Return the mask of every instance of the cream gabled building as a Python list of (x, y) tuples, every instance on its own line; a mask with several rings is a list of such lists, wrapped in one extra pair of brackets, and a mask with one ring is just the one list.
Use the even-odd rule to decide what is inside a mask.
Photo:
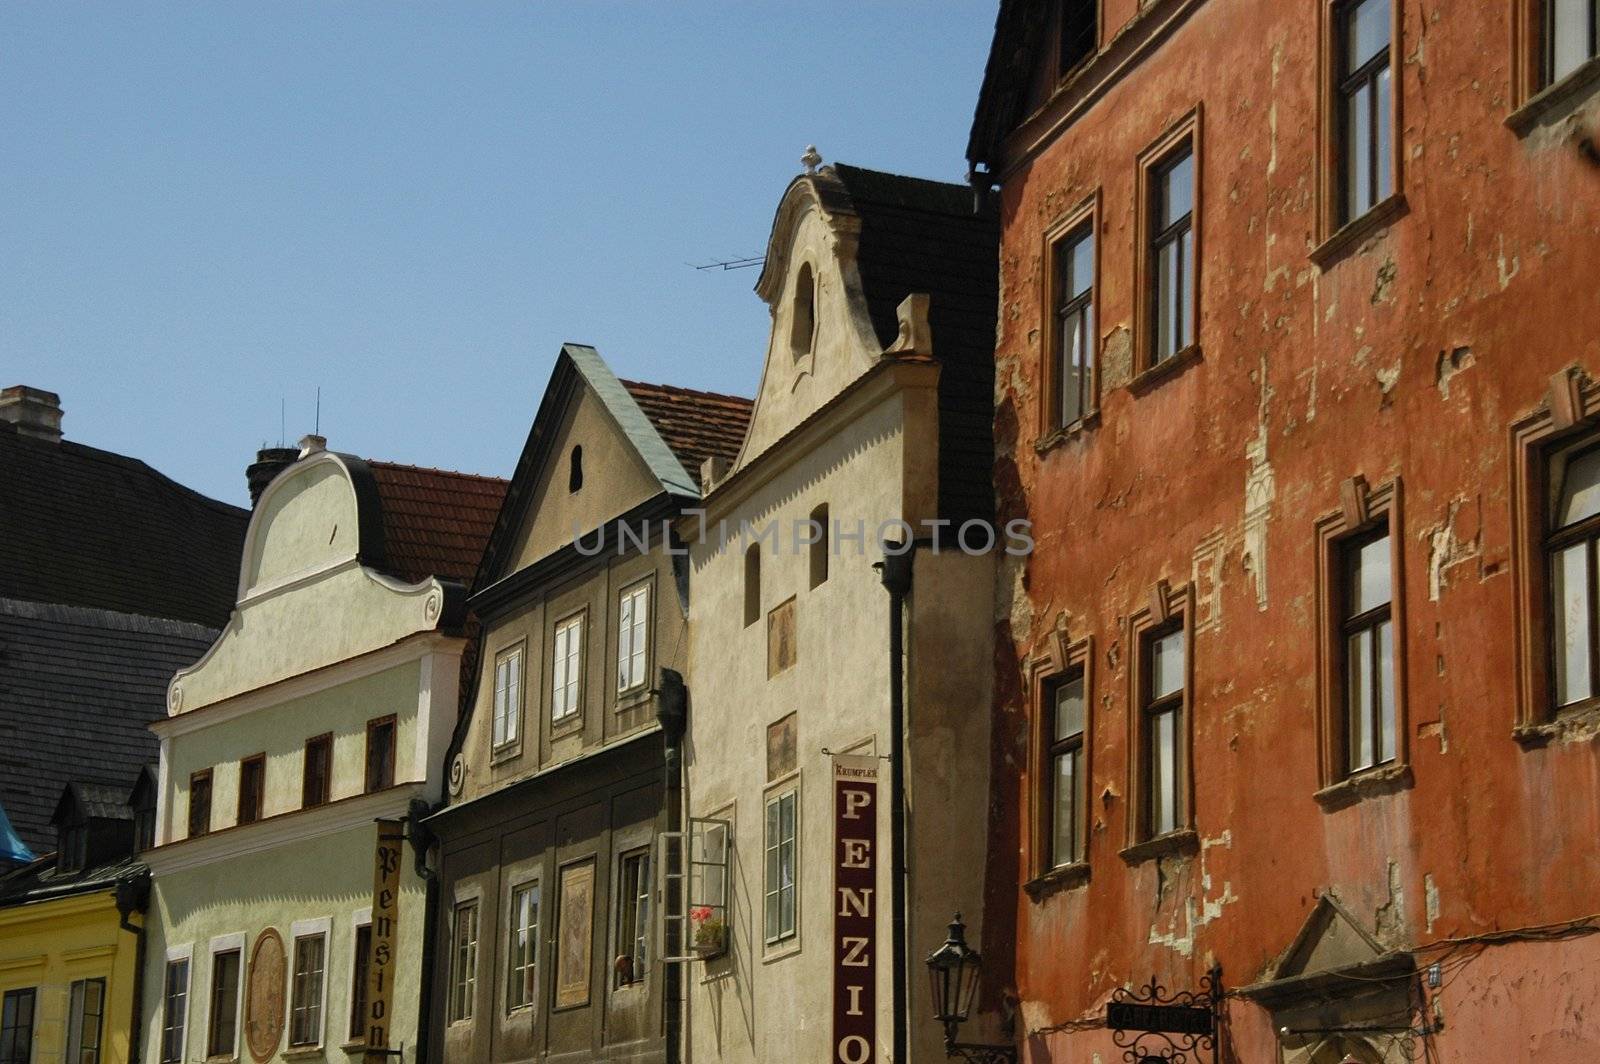
[[(442, 798), (444, 752), (457, 719), (467, 588), (505, 491), (500, 480), (365, 460), (325, 450), (319, 437), (307, 437), (301, 456), (277, 474), (258, 499), (246, 534), (235, 609), (217, 641), (198, 663), (177, 673), (168, 689), (168, 716), (151, 726), (161, 741), (154, 847), (144, 854), (152, 875), (141, 1010), (144, 1061), (359, 1059), (370, 1026), (363, 1019), (373, 932), (375, 820), (402, 820)], [(423, 866), (409, 846), (400, 865), (387, 1041), (399, 1062), (418, 1061), (428, 892)]]
[[(757, 291), (771, 308), (772, 328), (761, 384), (744, 446), (730, 470), (712, 469), (704, 522), (685, 523), (691, 567), (687, 800), (690, 818), (729, 825), (728, 889), (720, 894), (701, 871), (690, 885), (691, 943), (699, 936), (696, 918), (726, 923), (726, 950), (693, 963), (687, 1021), (693, 1061), (884, 1061), (892, 1058), (900, 1015), (914, 1060), (944, 1059), (921, 960), (942, 942), (953, 910), (962, 910), (974, 946), (982, 943), (985, 866), (992, 858), (987, 841), (994, 586), (1003, 529), (991, 541), (993, 334), (996, 306), (997, 229), (993, 213), (975, 214), (970, 189), (837, 165), (797, 177), (780, 201)], [(891, 598), (877, 568), (883, 538), (915, 540), (904, 607), (904, 743), (892, 729)], [(892, 769), (897, 756), (906, 778), (906, 1000), (896, 1006)], [(966, 522), (970, 554), (953, 535)]]

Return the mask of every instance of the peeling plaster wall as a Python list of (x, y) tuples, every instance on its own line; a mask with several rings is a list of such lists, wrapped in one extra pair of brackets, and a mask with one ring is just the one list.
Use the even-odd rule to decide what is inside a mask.
[[(996, 439), (1000, 519), (1031, 518), (1038, 551), (998, 573), (994, 832), (1019, 839), (1017, 866), (991, 875), (989, 912), (1015, 911), (1014, 985), (1024, 1046), (1031, 1060), (1120, 1060), (1104, 1031), (1088, 1031), (1113, 988), (1157, 975), (1170, 987), (1192, 987), (1215, 960), (1232, 987), (1261, 979), (1299, 931), (1320, 890), (1332, 888), (1385, 946), (1407, 947), (1504, 928), (1575, 919), (1599, 910), (1600, 762), (1590, 743), (1526, 748), (1515, 743), (1508, 425), (1543, 402), (1552, 373), (1572, 364), (1600, 374), (1600, 169), (1549, 129), (1520, 138), (1510, 130), (1511, 6), (1404, 1), (1396, 77), (1404, 107), (1397, 133), (1408, 212), (1321, 269), (1307, 257), (1317, 242), (1317, 5), (1210, 0), (1004, 184)], [(1402, 476), (1406, 673), (1413, 785), (1327, 812), (1317, 803), (1315, 519), (1340, 507), (1339, 482), (1360, 473), (1373, 487)], [(1130, 865), (1117, 857), (1128, 836), (1128, 622), (1158, 579), (1195, 586), (1193, 674), (1197, 854)], [(1142, 304), (1134, 290), (1136, 156), (1198, 103), (1202, 103), (1200, 361), (1136, 396), (1127, 387)], [(1029, 872), (1028, 702), (1020, 671), (1065, 612), (1069, 638), (1095, 636), (1089, 882), (1035, 899), (1019, 889)], [(1595, 1060), (1559, 1029), (1594, 1014), (1596, 939), (1492, 947), (1441, 994), (1457, 1059)], [(1100, 423), (1051, 447), (1037, 447), (1045, 231), (1099, 189), (1099, 326), (1103, 374)], [(1242, 1060), (1278, 1059), (1263, 1012), (1239, 1001), (1231, 1007)], [(1134, 5), (1105, 3), (1108, 41)], [(1600, 96), (1577, 109), (1600, 128)], [(985, 936), (991, 959), (1011, 952)]]

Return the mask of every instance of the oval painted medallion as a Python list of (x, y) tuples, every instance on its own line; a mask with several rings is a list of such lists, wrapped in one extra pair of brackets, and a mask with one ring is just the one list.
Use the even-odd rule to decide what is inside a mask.
[(286, 964), (285, 949), (276, 929), (268, 928), (258, 936), (252, 951), (245, 1006), (245, 1025), (246, 1039), (253, 1059), (260, 1064), (270, 1059), (277, 1051), (283, 1032), (285, 1010)]

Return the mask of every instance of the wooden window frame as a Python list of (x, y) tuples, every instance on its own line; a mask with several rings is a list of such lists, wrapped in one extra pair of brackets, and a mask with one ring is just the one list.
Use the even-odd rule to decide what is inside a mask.
[[(306, 740), (302, 760), (302, 787), (301, 804), (302, 808), (312, 808), (325, 804), (331, 800), (331, 792), (333, 756), (333, 732), (326, 732)], [(311, 772), (313, 748), (321, 747), (326, 750), (326, 761), (321, 779), (321, 793), (319, 797), (312, 792), (313, 777)]]
[[(763, 947), (768, 950), (786, 949), (798, 942), (800, 933), (801, 840), (802, 836), (800, 787), (798, 779), (791, 779), (778, 786), (769, 787), (763, 797), (762, 836), (762, 887), (761, 932)], [(793, 805), (793, 834), (789, 841), (793, 870), (790, 888), (793, 900), (793, 926), (785, 930), (782, 921), (782, 885), (770, 883), (767, 874), (767, 854), (777, 851), (780, 877), (782, 869), (783, 839), (781, 829), (781, 801), (791, 798)], [(766, 925), (766, 899), (770, 894), (778, 897), (778, 925), (775, 932)], [(768, 809), (775, 805), (779, 806), (779, 833), (777, 843), (773, 844), (767, 832)]]
[[(186, 824), (187, 829), (186, 838), (198, 838), (210, 834), (212, 830), (211, 824), (214, 792), (213, 771), (208, 768), (191, 773), (187, 795)], [(203, 782), (205, 786), (205, 809), (203, 830), (198, 833), (194, 831), (196, 818), (194, 802), (197, 784)]]
[[(365, 1045), (367, 1040), (368, 978), (370, 974), (370, 960), (372, 924), (370, 919), (353, 923), (352, 934), (351, 972), (349, 1006), (346, 1026), (350, 1045)], [(367, 939), (366, 949), (362, 948), (362, 935), (364, 931)]]
[[(160, 1064), (180, 1064), (186, 1057), (188, 1025), (194, 959), (186, 946), (181, 950), (169, 950), (163, 970), (162, 1010), (158, 1035), (157, 1058)], [(175, 987), (174, 972), (181, 964), (182, 988)], [(169, 1052), (169, 1044), (175, 1036), (176, 1044), (175, 1052)]]
[[(290, 1051), (308, 1050), (325, 1044), (327, 991), (330, 971), (330, 934), (327, 928), (292, 934), (289, 952), (289, 996), (285, 1032), (286, 1044)], [(316, 1002), (303, 1001), (300, 961), (302, 944), (315, 940), (320, 943), (320, 967), (317, 972)], [(296, 1041), (297, 1013), (310, 1013), (313, 1008), (314, 1039)]]
[[(474, 1017), (477, 991), (477, 972), (479, 957), (479, 939), (481, 932), (479, 897), (458, 899), (453, 907), (450, 929), (449, 983), (447, 989), (447, 1024), (471, 1023)], [(464, 942), (462, 936), (462, 918), (469, 913), (472, 919), (470, 942)], [(468, 958), (463, 965), (463, 954)]]
[[(70, 985), (67, 1030), (66, 1060), (76, 1064), (101, 1064), (106, 1047), (107, 977), (89, 977), (73, 980)], [(88, 991), (91, 984), (99, 984), (99, 1011), (91, 1014), (87, 1006)], [(86, 1044), (86, 1037), (92, 1029), (93, 1045)], [(93, 1024), (91, 1029), (85, 1022), (92, 1014)]]
[[(549, 718), (552, 729), (572, 726), (584, 719), (584, 702), (586, 695), (585, 673), (588, 666), (587, 641), (589, 636), (588, 609), (584, 607), (563, 615), (550, 626), (551, 645), (549, 689), (552, 693)], [(558, 663), (557, 634), (575, 624), (577, 628), (577, 651), (575, 689), (569, 708), (558, 716), (556, 712), (556, 680), (561, 677), (563, 694), (572, 677), (565, 670), (564, 663)]]
[[(491, 669), (490, 744), (492, 755), (503, 756), (520, 748), (523, 730), (527, 668), (526, 639), (521, 639), (502, 647), (493, 654)], [(500, 671), (502, 663), (517, 659), (517, 683), (515, 705), (506, 706), (505, 733), (497, 738), (496, 731), (501, 722), (500, 701)]]
[[(366, 740), (364, 750), (363, 771), (363, 793), (373, 793), (394, 786), (396, 781), (396, 755), (398, 743), (398, 727), (396, 715), (390, 714), (368, 720), (366, 724)], [(384, 762), (382, 775), (387, 777), (387, 785), (374, 786), (372, 771), (373, 734), (375, 730), (385, 724), (390, 726), (390, 738)]]
[[(545, 911), (541, 877), (536, 876), (512, 884), (508, 896), (506, 951), (506, 1015), (537, 1006), (539, 999), (539, 961), (545, 938), (543, 934)], [(519, 925), (518, 898), (525, 893), (533, 893), (534, 918), (531, 925), (532, 939), (526, 965), (518, 966), (516, 936), (525, 929)], [(530, 969), (532, 973), (532, 986), (525, 1000), (517, 1001), (513, 996), (522, 981), (522, 973)]]
[(26, 1051), (21, 1058), (31, 1062), (34, 1058), (35, 1036), (38, 1024), (38, 986), (19, 986), (5, 989), (0, 996), (0, 1015), (3, 1015), (4, 1003), (15, 1002), (13, 1016), (20, 1016), (23, 1001), (27, 1001), (27, 1018), (25, 1022), (15, 1022), (10, 1027), (0, 1026), (0, 1036), (9, 1035), (13, 1041), (13, 1051), (17, 1040), (25, 1039)]
[[(242, 1030), (242, 1010), (246, 987), (246, 972), (243, 943), (223, 948), (213, 948), (210, 954), (210, 969), (207, 992), (206, 1048), (208, 1058), (217, 1057), (233, 1059), (238, 1057)], [(236, 964), (232, 1024), (228, 1045), (218, 1045), (218, 991), (217, 978), (219, 971), (218, 959), (230, 956), (236, 958)]]
[(1311, 260), (1324, 270), (1361, 242), (1362, 238), (1401, 217), (1407, 210), (1404, 188), (1403, 116), (1404, 112), (1403, 13), (1406, 0), (1391, 0), (1391, 19), (1388, 64), (1391, 73), (1390, 128), (1390, 194), (1359, 215), (1343, 218), (1343, 129), (1340, 86), (1344, 45), (1341, 40), (1342, 11), (1355, 0), (1319, 0), (1319, 20), (1317, 70), (1319, 131), (1318, 136), (1316, 246), (1310, 254)]
[[(625, 585), (617, 592), (617, 618), (618, 651), (616, 656), (617, 680), (613, 692), (620, 698), (635, 694), (648, 688), (654, 665), (653, 656), (654, 614), (656, 603), (654, 575), (650, 575)], [(623, 658), (622, 653), (622, 603), (631, 596), (644, 592), (644, 622), (642, 634), (643, 646), (642, 664), (638, 675), (630, 678), (630, 682), (624, 685), (622, 681)], [(639, 628), (636, 615), (633, 624), (634, 629)], [(630, 651), (637, 650), (631, 644), (630, 636)]]
[[(1023, 887), (1035, 901), (1059, 889), (1070, 889), (1088, 881), (1090, 873), (1089, 843), (1093, 822), (1090, 815), (1094, 766), (1095, 689), (1093, 636), (1086, 635), (1072, 642), (1063, 630), (1052, 630), (1040, 651), (1029, 661), (1027, 683), (1034, 711), (1031, 718), (1029, 769), (1034, 785), (1029, 788), (1030, 849), (1029, 866), (1032, 877)], [(1084, 808), (1078, 811), (1081, 838), (1076, 861), (1059, 866), (1053, 862), (1054, 793), (1053, 762), (1054, 690), (1077, 674), (1083, 675), (1085, 716), (1082, 737), (1082, 771), (1084, 779)]]
[(1069, 62), (1064, 54), (1065, 18), (1065, 3), (1057, 3), (1052, 22), (1052, 64), (1057, 85), (1065, 81), (1098, 55), (1104, 39), (1105, 21), (1103, 0), (1089, 0), (1089, 5), (1094, 8), (1093, 39), (1086, 53)]
[[(633, 847), (617, 854), (616, 863), (615, 919), (613, 925), (613, 953), (619, 962), (626, 955), (631, 963), (636, 956), (641, 959), (643, 970), (633, 969), (629, 978), (624, 982), (620, 966), (614, 965), (609, 977), (612, 991), (643, 989), (648, 983), (651, 943), (649, 902), (652, 891), (652, 847), (648, 844), (642, 847)], [(625, 892), (630, 862), (640, 862), (637, 889), (632, 895)], [(646, 908), (643, 914), (639, 912), (641, 900)]]
[(1553, 645), (1550, 640), (1548, 569), (1547, 565), (1549, 464), (1554, 454), (1588, 442), (1590, 438), (1600, 443), (1600, 385), (1570, 367), (1553, 375), (1541, 407), (1512, 424), (1510, 434), (1512, 576), (1514, 590), (1516, 715), (1512, 733), (1521, 742), (1534, 746), (1558, 736), (1569, 728), (1600, 725), (1600, 696), (1558, 710), (1553, 699)]
[(1549, 93), (1565, 97), (1566, 93), (1559, 91), (1574, 80), (1585, 86), (1591, 84), (1600, 73), (1595, 67), (1600, 60), (1600, 4), (1591, 3), (1589, 58), (1572, 71), (1558, 77), (1554, 73), (1554, 40), (1549, 30), (1554, 0), (1514, 0), (1511, 73), (1514, 105), (1518, 107), (1543, 99)]
[[(1129, 388), (1137, 394), (1184, 367), (1200, 359), (1202, 346), (1200, 332), (1205, 251), (1203, 233), (1204, 197), (1203, 107), (1198, 103), (1138, 155), (1136, 174), (1136, 244), (1134, 288), (1137, 300), (1134, 335), (1134, 378)], [(1186, 145), (1193, 162), (1193, 193), (1189, 223), (1193, 239), (1193, 294), (1190, 316), (1191, 343), (1159, 362), (1154, 361), (1155, 346), (1156, 280), (1152, 253), (1157, 235), (1154, 230), (1157, 184), (1161, 172), (1180, 155)]]
[[(1129, 667), (1128, 672), (1128, 769), (1129, 777), (1126, 846), (1119, 854), (1129, 864), (1174, 853), (1197, 851), (1199, 841), (1195, 828), (1194, 713), (1194, 618), (1192, 585), (1174, 588), (1161, 579), (1149, 591), (1147, 604), (1132, 614), (1128, 622)], [(1148, 760), (1151, 746), (1146, 722), (1149, 706), (1149, 670), (1152, 641), (1173, 631), (1183, 633), (1184, 663), (1184, 684), (1179, 702), (1179, 768), (1183, 776), (1178, 795), (1181, 802), (1177, 829), (1156, 836), (1149, 832)]]
[[(241, 826), (257, 822), (263, 818), (266, 798), (266, 756), (264, 751), (241, 759), (239, 763), (239, 781), (236, 808), (236, 824)], [(246, 773), (254, 768), (259, 769), (258, 785), (254, 796), (248, 796), (245, 787)], [(254, 797), (254, 809), (247, 809), (247, 797)]]
[[(1042, 346), (1041, 383), (1038, 412), (1038, 445), (1042, 448), (1095, 423), (1098, 417), (1101, 393), (1100, 294), (1102, 246), (1101, 235), (1101, 190), (1097, 188), (1048, 228), (1044, 236), (1040, 303), (1045, 315)], [(1084, 404), (1077, 419), (1062, 421), (1062, 347), (1060, 321), (1066, 308), (1060, 294), (1064, 281), (1063, 246), (1083, 235), (1093, 240), (1093, 276), (1085, 302), (1089, 319), (1089, 379), (1084, 390)]]
[[(1406, 638), (1407, 634), (1402, 481), (1398, 476), (1373, 489), (1363, 476), (1353, 476), (1340, 483), (1340, 507), (1315, 521), (1316, 563), (1315, 613), (1318, 629), (1316, 645), (1318, 801), (1327, 808), (1340, 808), (1351, 801), (1411, 785)], [(1349, 547), (1379, 533), (1388, 536), (1390, 545), (1390, 622), (1394, 636), (1395, 758), (1355, 771), (1348, 770), (1345, 662), (1344, 565)]]

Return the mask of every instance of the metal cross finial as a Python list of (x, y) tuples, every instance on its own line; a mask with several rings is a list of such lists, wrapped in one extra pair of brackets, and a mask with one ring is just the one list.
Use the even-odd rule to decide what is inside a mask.
[(814, 175), (822, 162), (822, 158), (815, 145), (808, 145), (800, 160), (804, 164), (807, 175)]

